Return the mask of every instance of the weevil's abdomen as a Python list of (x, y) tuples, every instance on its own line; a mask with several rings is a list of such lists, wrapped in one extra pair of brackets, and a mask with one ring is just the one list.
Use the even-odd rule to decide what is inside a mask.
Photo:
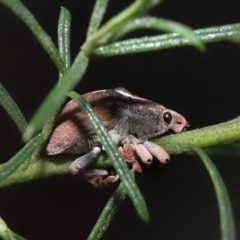
[[(89, 122), (86, 116), (81, 110), (76, 102), (72, 100), (73, 101), (68, 102), (60, 113), (56, 121), (55, 127), (49, 139), (49, 141), (45, 151), (47, 155), (54, 155), (62, 153), (83, 153), (87, 152), (92, 149), (92, 147), (96, 145), (98, 140), (95, 139), (96, 135)], [(110, 130), (117, 126), (121, 117), (120, 103), (114, 98), (105, 90), (101, 91), (96, 91), (96, 92), (83, 95), (83, 96), (91, 105), (95, 111), (98, 116), (102, 121), (107, 130), (111, 131)]]
[(60, 129), (55, 129), (55, 130), (51, 136), (48, 144), (45, 151), (47, 155), (55, 155), (63, 153), (74, 153), (79, 154), (87, 152), (91, 149), (88, 141), (86, 140), (88, 139), (80, 139), (76, 142), (72, 140), (77, 138), (75, 138), (70, 134), (64, 134), (64, 136), (62, 136), (62, 131), (61, 127)]
[(71, 100), (64, 108), (58, 117), (56, 123), (56, 125), (49, 139), (48, 144), (46, 148), (46, 154), (50, 155), (54, 155), (66, 152), (66, 150), (73, 146), (78, 142), (85, 141), (86, 143), (87, 136), (94, 133), (90, 126), (86, 117), (81, 111), (76, 103)]

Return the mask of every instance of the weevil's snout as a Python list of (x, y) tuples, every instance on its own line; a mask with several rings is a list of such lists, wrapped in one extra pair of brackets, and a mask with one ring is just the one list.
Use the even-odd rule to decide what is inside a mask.
[(188, 130), (186, 129), (190, 126), (184, 117), (176, 112), (173, 111), (168, 109), (165, 109), (163, 113), (163, 119), (166, 125), (168, 125), (168, 128), (173, 130), (174, 132), (178, 133)]

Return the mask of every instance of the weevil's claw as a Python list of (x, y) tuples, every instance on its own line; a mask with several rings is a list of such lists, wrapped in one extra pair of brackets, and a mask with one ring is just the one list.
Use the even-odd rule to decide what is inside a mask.
[(141, 165), (140, 162), (136, 161), (135, 162), (132, 166), (132, 170), (133, 168), (134, 172), (138, 173), (142, 173), (146, 170), (144, 170), (144, 166)]
[(110, 176), (109, 176), (105, 179), (102, 181), (102, 185), (101, 186), (103, 187), (108, 186), (112, 183), (116, 182), (119, 178), (119, 176), (117, 175), (114, 176), (112, 175)]
[(115, 172), (100, 169), (96, 169), (90, 170), (92, 169), (86, 169), (88, 170), (84, 170), (81, 174), (85, 179), (95, 187), (104, 187), (108, 186), (112, 183), (116, 182), (119, 178), (119, 176), (114, 173)]

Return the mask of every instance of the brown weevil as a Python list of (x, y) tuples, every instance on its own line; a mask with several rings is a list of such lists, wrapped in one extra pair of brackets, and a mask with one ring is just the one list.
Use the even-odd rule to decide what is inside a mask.
[[(85, 100), (90, 103), (96, 113), (102, 121), (113, 141), (119, 147), (132, 143), (133, 149), (139, 156), (144, 165), (151, 165), (153, 156), (159, 160), (163, 164), (167, 162), (170, 158), (168, 154), (158, 145), (148, 141), (150, 139), (161, 135), (170, 129), (177, 133), (185, 131), (189, 125), (183, 116), (152, 101), (132, 95), (130, 92), (123, 88), (118, 88), (114, 89), (102, 90), (92, 92), (82, 95)], [(102, 147), (101, 143), (91, 126), (86, 116), (81, 110), (76, 102), (72, 100), (66, 104), (60, 113), (56, 121), (55, 127), (50, 137), (46, 150), (46, 155), (54, 155), (66, 153), (70, 153), (79, 155), (86, 154), (77, 158), (70, 166), (70, 170), (73, 175), (84, 175), (90, 182), (96, 186), (102, 186), (107, 185), (117, 180), (118, 176), (113, 172), (102, 169), (98, 169), (90, 170), (86, 169), (94, 160), (100, 154)]]

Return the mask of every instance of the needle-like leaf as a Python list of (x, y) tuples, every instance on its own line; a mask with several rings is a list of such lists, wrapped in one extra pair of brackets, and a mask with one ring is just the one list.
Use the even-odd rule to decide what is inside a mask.
[[(173, 33), (171, 34), (166, 34), (149, 37), (145, 37), (134, 39), (127, 40), (118, 42), (104, 46), (96, 48), (91, 55), (91, 58), (104, 57), (137, 53), (144, 52), (154, 51), (176, 47), (192, 45), (192, 43), (186, 38), (184, 38), (178, 34)], [(233, 36), (240, 32), (240, 24), (230, 24), (228, 25), (220, 26), (216, 27), (208, 28), (197, 30), (194, 31), (204, 43), (209, 43), (221, 41), (228, 40)]]
[(3, 240), (26, 240), (26, 239), (18, 235), (9, 229), (5, 222), (4, 222), (1, 217), (0, 220), (0, 238)]
[(70, 13), (66, 8), (62, 7), (61, 6), (61, 10), (58, 25), (58, 43), (60, 55), (63, 61), (64, 65), (67, 70), (70, 68), (71, 64), (70, 44), (71, 23), (71, 17)]
[(235, 240), (235, 231), (234, 220), (232, 212), (232, 209), (228, 193), (224, 183), (217, 169), (212, 161), (208, 156), (202, 149), (197, 146), (191, 145), (189, 145), (189, 148), (196, 152), (199, 156), (203, 162), (210, 176), (214, 186), (217, 198), (220, 217), (221, 233), (221, 239), (224, 240)]
[(7, 162), (2, 165), (0, 169), (0, 181), (4, 180), (6, 178), (10, 175), (17, 169), (28, 159), (29, 159), (32, 154), (37, 147), (43, 143), (44, 139), (44, 137), (40, 134), (39, 134), (30, 141), (14, 156)]
[(121, 182), (119, 186), (115, 192), (108, 201), (101, 214), (97, 222), (91, 232), (87, 240), (100, 240), (103, 235), (105, 231), (106, 231), (112, 220), (119, 207), (125, 199), (127, 194), (127, 192), (125, 188), (123, 183)]
[(35, 134), (41, 129), (45, 121), (55, 114), (57, 110), (59, 110), (66, 98), (69, 91), (73, 89), (80, 81), (88, 65), (88, 58), (84, 54), (80, 53), (77, 57), (73, 64), (71, 68), (63, 77), (61, 81), (57, 84), (55, 86), (50, 92), (45, 99), (30, 121), (30, 122), (23, 136), (23, 140), (27, 141)]
[(19, 108), (15, 102), (6, 90), (0, 82), (0, 105), (2, 105), (12, 119), (15, 123), (20, 132), (22, 133), (26, 130), (27, 124), (27, 123), (22, 113)]
[(166, 32), (172, 33), (176, 33), (185, 38), (188, 39), (190, 44), (191, 44), (200, 50), (203, 51), (205, 48), (203, 43), (198, 36), (194, 31), (194, 30), (187, 26), (177, 22), (160, 18), (152, 17), (142, 17), (144, 18), (135, 19), (131, 21), (118, 32), (114, 38), (114, 40), (117, 39), (121, 38), (127, 34), (133, 31), (141, 29), (153, 29)]
[(92, 34), (96, 32), (100, 25), (107, 8), (108, 0), (96, 0), (96, 1), (91, 17), (90, 22), (88, 27), (87, 38), (92, 35)]

